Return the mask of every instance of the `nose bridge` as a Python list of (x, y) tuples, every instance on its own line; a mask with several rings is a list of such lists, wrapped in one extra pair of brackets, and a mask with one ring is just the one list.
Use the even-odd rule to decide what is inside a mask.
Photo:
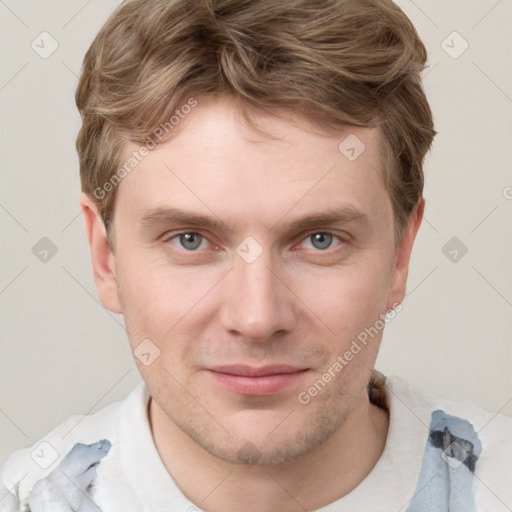
[[(279, 275), (278, 265), (270, 250), (261, 248), (256, 251), (249, 240), (249, 245), (240, 244), (235, 256), (233, 270), (230, 274), (224, 313), (224, 326), (227, 330), (236, 331), (246, 339), (255, 340), (265, 340), (278, 331), (284, 331), (293, 329), (294, 316), (291, 295), (275, 274)], [(244, 254), (243, 248), (250, 249)]]

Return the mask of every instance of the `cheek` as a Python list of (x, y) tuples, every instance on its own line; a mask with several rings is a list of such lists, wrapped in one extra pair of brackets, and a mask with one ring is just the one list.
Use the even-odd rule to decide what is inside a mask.
[[(118, 275), (120, 286), (120, 295), (127, 332), (135, 362), (143, 379), (157, 391), (164, 385), (168, 385), (174, 382), (173, 378), (182, 383), (187, 375), (186, 360), (190, 344), (181, 333), (191, 311), (190, 296), (195, 295), (191, 289), (184, 293), (182, 282), (162, 269), (154, 268), (145, 270), (141, 267), (129, 270), (126, 266)], [(174, 390), (179, 391), (177, 383)]]
[[(169, 324), (173, 320), (167, 316), (172, 309), (169, 304), (177, 294), (177, 290), (171, 288), (171, 281), (165, 276), (163, 269), (153, 268), (143, 263), (132, 254), (130, 258), (123, 258), (117, 266), (117, 274), (118, 292), (131, 342), (135, 344), (141, 336), (150, 338), (161, 336), (161, 331), (165, 332), (165, 323)], [(171, 328), (170, 324), (166, 329)]]
[(373, 264), (356, 264), (324, 272), (316, 278), (310, 279), (300, 287), (299, 297), (304, 297), (304, 302), (337, 334), (359, 328), (364, 328), (368, 322), (373, 323), (380, 313), (385, 311), (389, 284), (386, 271), (382, 264), (375, 263)]
[[(173, 353), (187, 347), (185, 340), (181, 341), (181, 332), (186, 329), (189, 337), (196, 337), (202, 324), (199, 316), (208, 302), (205, 297), (218, 280), (218, 273), (213, 269), (206, 271), (192, 268), (173, 270), (168, 265), (159, 263), (154, 264), (142, 263), (137, 264), (135, 257), (119, 266), (118, 275), (119, 295), (132, 348), (146, 338), (153, 340), (162, 350), (167, 349), (172, 339)], [(195, 320), (191, 325), (191, 318)]]

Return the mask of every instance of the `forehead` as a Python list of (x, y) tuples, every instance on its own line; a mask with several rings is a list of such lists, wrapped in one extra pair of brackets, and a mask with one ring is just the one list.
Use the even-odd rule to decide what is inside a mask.
[[(231, 100), (225, 98), (213, 100), (199, 100), (197, 107), (181, 119), (169, 140), (146, 154), (120, 183), (118, 203), (130, 206), (130, 212), (139, 220), (152, 209), (169, 207), (178, 208), (190, 208), (208, 215), (220, 210), (225, 215), (236, 216), (244, 212), (259, 216), (282, 217), (287, 209), (293, 208), (297, 211), (317, 208), (322, 205), (337, 207), (344, 206), (361, 211), (369, 216), (379, 214), (379, 208), (385, 207), (386, 197), (382, 168), (381, 135), (379, 129), (353, 127), (327, 132), (306, 122), (304, 118), (286, 111), (282, 117), (262, 116), (255, 119), (265, 133), (258, 132), (245, 122), (240, 108)], [(125, 162), (136, 152), (140, 152), (141, 145), (130, 143), (124, 147), (122, 158)]]

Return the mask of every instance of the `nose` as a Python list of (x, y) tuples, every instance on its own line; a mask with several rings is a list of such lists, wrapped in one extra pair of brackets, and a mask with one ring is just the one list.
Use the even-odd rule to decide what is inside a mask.
[(234, 268), (226, 277), (223, 290), (224, 294), (223, 305), (220, 315), (224, 329), (232, 335), (237, 335), (248, 341), (257, 342), (267, 342), (272, 338), (293, 330), (297, 319), (295, 295), (288, 287), (281, 268), (273, 259), (268, 250), (264, 252), (254, 261), (249, 263), (237, 255), (234, 256)]

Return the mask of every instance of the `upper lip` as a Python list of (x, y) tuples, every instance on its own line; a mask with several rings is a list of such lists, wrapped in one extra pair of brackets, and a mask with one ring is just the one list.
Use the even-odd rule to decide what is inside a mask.
[(307, 369), (305, 368), (301, 368), (289, 365), (279, 364), (275, 364), (273, 365), (269, 365), (258, 367), (254, 367), (246, 365), (226, 365), (209, 368), (210, 371), (238, 376), (258, 377), (271, 375), (295, 373)]

